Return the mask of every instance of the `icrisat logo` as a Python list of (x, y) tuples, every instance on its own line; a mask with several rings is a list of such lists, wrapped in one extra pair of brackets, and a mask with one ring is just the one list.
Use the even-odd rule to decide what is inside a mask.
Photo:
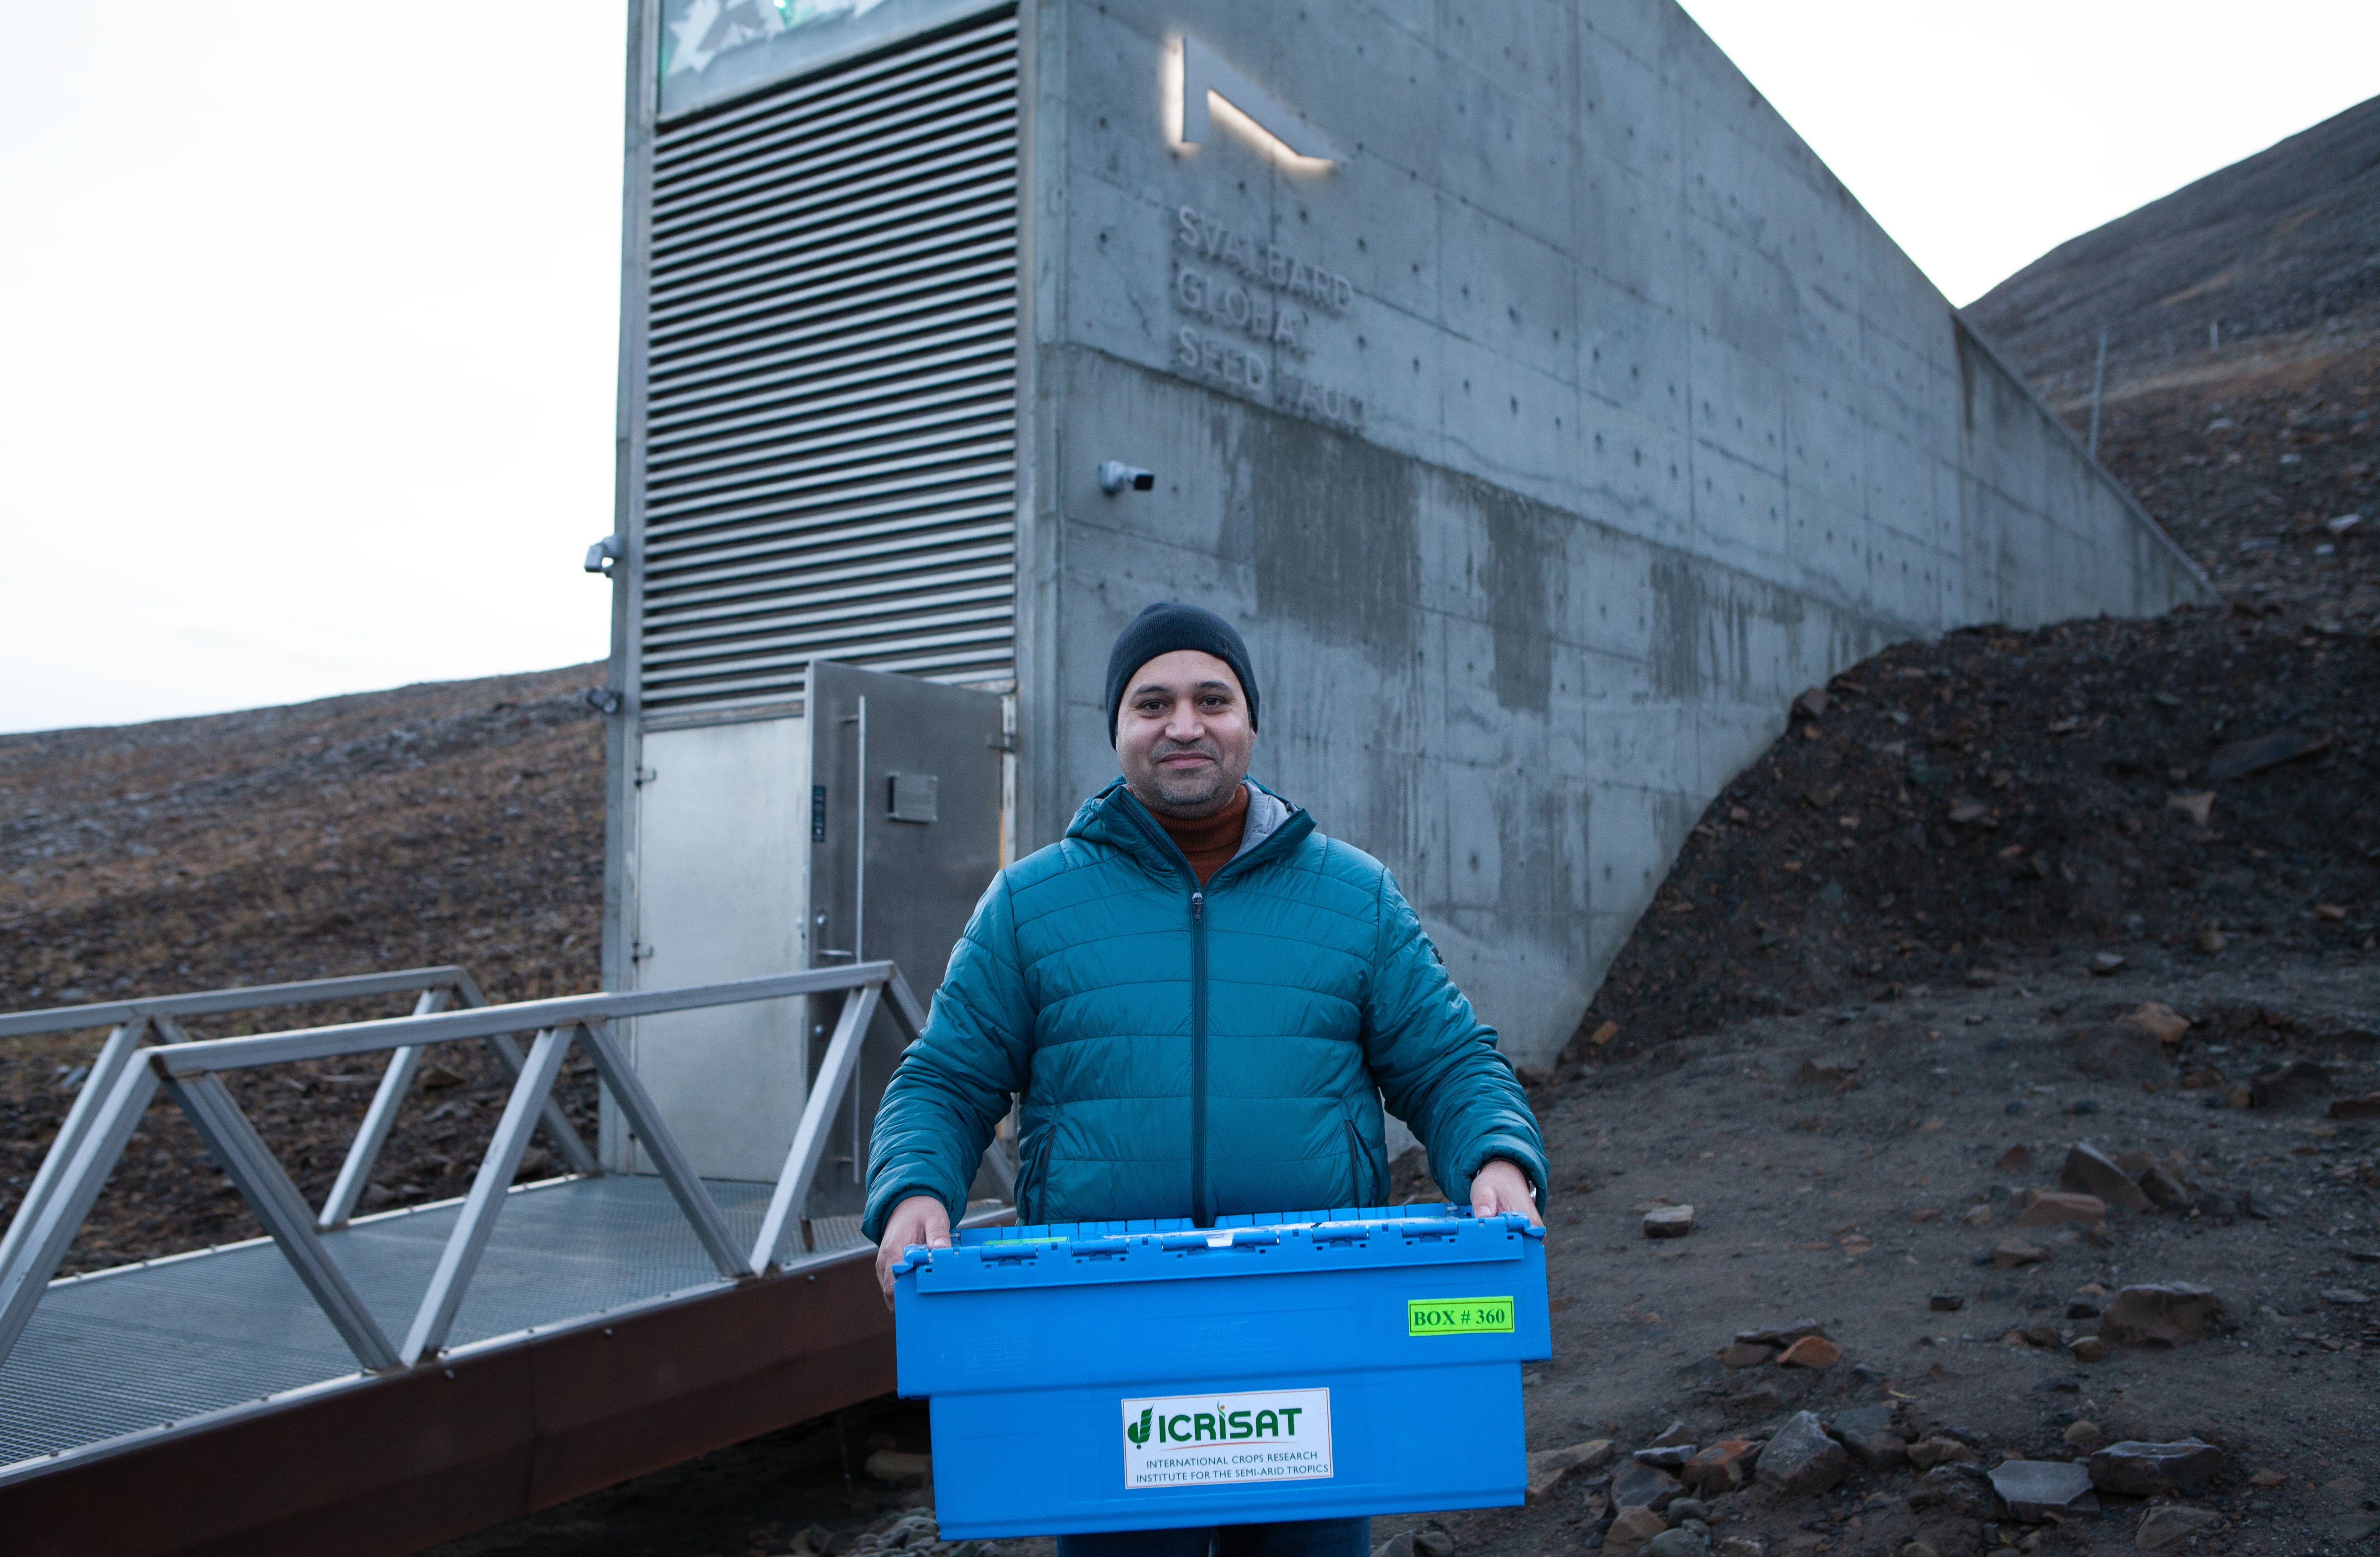
[(1224, 1442), (1273, 1438), (1293, 1439), (1297, 1436), (1297, 1418), (1305, 1408), (1283, 1406), (1279, 1409), (1232, 1410), (1220, 1400), (1210, 1412), (1182, 1412), (1161, 1417), (1151, 1407), (1143, 1409), (1137, 1420), (1125, 1426), (1126, 1440), (1136, 1446), (1155, 1441), (1160, 1443)]

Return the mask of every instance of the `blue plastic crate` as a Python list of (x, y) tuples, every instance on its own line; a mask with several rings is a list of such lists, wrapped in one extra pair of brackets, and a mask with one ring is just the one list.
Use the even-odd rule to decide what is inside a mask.
[(1551, 1356), (1542, 1232), (1516, 1215), (1477, 1219), (1466, 1209), (1433, 1205), (1228, 1217), (1203, 1230), (1182, 1219), (962, 1231), (952, 1249), (910, 1249), (894, 1267), (900, 1394), (930, 1398), (938, 1524), (946, 1539), (1334, 1517), (1521, 1503), (1526, 1494), (1521, 1363)]

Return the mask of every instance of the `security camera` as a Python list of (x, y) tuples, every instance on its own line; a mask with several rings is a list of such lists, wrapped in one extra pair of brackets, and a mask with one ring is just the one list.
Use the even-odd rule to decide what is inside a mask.
[(1118, 461), (1102, 462), (1099, 468), (1099, 486), (1104, 493), (1114, 495), (1129, 488), (1135, 490), (1146, 491), (1154, 489), (1154, 472), (1131, 466)]

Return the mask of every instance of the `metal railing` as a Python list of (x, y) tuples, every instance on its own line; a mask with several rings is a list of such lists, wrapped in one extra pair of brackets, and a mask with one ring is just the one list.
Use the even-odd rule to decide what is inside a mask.
[[(926, 1017), (892, 962), (880, 961), (680, 989), (581, 996), (489, 1007), (459, 967), (0, 1018), (0, 1036), (122, 1020), (91, 1074), (38, 1183), (10, 1226), (0, 1268), (0, 1363), (5, 1363), (128, 1142), (160, 1088), (178, 1104), (364, 1370), (383, 1372), (434, 1359), (444, 1344), (533, 1132), (555, 1120), (583, 1158), (582, 1174), (601, 1171), (550, 1095), (572, 1044), (578, 1042), (723, 1280), (756, 1279), (780, 1268), (784, 1240), (820, 1170), (832, 1119), (856, 1069), (863, 1037), (881, 1003), (914, 1041)], [(511, 1093), (405, 1338), (394, 1344), (357, 1295), (321, 1237), (332, 1204), (317, 1216), (231, 1095), (222, 1075), (263, 1065), (389, 1052), (389, 1066), (348, 1164), (352, 1166), (377, 1120), (382, 1140), (422, 1046), (474, 1039), (509, 1046), (514, 1033), (536, 1033), (515, 1067)], [(845, 998), (754, 1244), (738, 1248), (721, 1211), (652, 1102), (608, 1024), (616, 1019), (835, 992)], [(230, 1003), (167, 1010), (177, 1002), (265, 996), (344, 984), (343, 996), (405, 991), (466, 990), (466, 1008), (249, 1036), (138, 1046), (139, 1032), (177, 1016), (245, 1008)]]
[[(392, 994), (418, 993), (414, 1015), (436, 1013), (453, 1000), (475, 1008), (488, 1004), (474, 977), (460, 965), (443, 965), (379, 973), (216, 990), (0, 1015), (0, 1040), (112, 1026), (6, 1234), (0, 1234), (0, 1273), (10, 1268), (23, 1237), (53, 1195), (88, 1131), (95, 1111), (149, 1037), (173, 1045), (194, 1041), (181, 1024), (184, 1019), (289, 1008)], [(374, 1097), (316, 1221), (324, 1229), (344, 1225), (353, 1213), (419, 1066), (417, 1045), (392, 1053)], [(540, 1116), (550, 1141), (573, 1172), (595, 1172), (596, 1158), (556, 1104), (549, 1104)], [(509, 1034), (488, 1039), (489, 1047), (511, 1078), (518, 1079), (524, 1056)]]

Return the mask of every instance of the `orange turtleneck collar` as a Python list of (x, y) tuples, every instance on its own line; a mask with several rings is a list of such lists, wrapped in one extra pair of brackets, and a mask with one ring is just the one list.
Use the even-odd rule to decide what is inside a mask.
[(1185, 821), (1150, 813), (1185, 856), (1202, 887), (1237, 853), (1245, 836), (1249, 792), (1244, 782), (1222, 810), (1205, 819)]

